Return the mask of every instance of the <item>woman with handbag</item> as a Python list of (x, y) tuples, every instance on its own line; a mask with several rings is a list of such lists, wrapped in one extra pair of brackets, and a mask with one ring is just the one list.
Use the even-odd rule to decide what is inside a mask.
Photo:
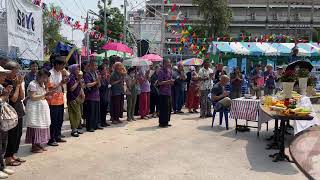
[[(7, 143), (8, 139), (8, 135), (7, 131), (1, 130), (0, 131), (0, 179), (4, 179), (8, 178), (8, 175), (10, 175), (14, 174), (14, 171), (7, 168), (6, 169), (5, 159), (4, 159), (6, 151)], [(4, 117), (3, 110), (4, 102), (8, 101), (10, 93), (11, 93), (13, 89), (14, 88), (10, 85), (5, 88), (1, 85), (5, 83), (6, 74), (10, 73), (12, 71), (4, 69), (0, 65), (0, 118), (1, 116), (0, 121), (1, 127), (3, 123), (3, 115)]]
[(13, 90), (10, 95), (9, 98), (9, 105), (10, 105), (14, 108), (17, 113), (18, 117), (18, 125), (12, 129), (11, 128), (8, 132), (8, 141), (5, 158), (6, 156), (6, 164), (9, 166), (18, 166), (25, 162), (25, 160), (14, 155), (18, 152), (22, 135), (23, 123), (23, 117), (25, 113), (22, 100), (24, 99), (25, 93), (23, 86), (24, 77), (19, 73), (20, 68), (19, 64), (13, 61), (9, 61), (5, 66), (4, 68), (12, 71), (11, 72), (11, 73), (7, 75), (6, 81), (5, 82), (4, 87), (11, 86), (13, 86)]
[(28, 100), (26, 106), (26, 115), (25, 117), (27, 126), (26, 139), (26, 144), (32, 144), (31, 153), (41, 153), (47, 149), (43, 145), (47, 143), (50, 138), (50, 126), (51, 122), (50, 111), (49, 106), (47, 100), (46, 101), (47, 96), (52, 95), (52, 92), (48, 92), (47, 88), (47, 84), (49, 80), (50, 72), (45, 69), (41, 69), (37, 74), (36, 80), (31, 81), (27, 89), (28, 96)]

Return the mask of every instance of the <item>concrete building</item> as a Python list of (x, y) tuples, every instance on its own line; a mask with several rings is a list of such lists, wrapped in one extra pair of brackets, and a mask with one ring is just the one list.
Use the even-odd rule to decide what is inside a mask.
[[(250, 32), (253, 36), (258, 36), (269, 33), (282, 34), (298, 36), (305, 36), (309, 37), (314, 34), (316, 29), (320, 28), (320, 0), (228, 0), (233, 14), (229, 30), (231, 36), (238, 36), (242, 30), (243, 31)], [(164, 4), (164, 9), (166, 22), (177, 31), (181, 31), (181, 27), (177, 25), (177, 21), (175, 16), (179, 15), (178, 18), (181, 22), (186, 17), (188, 21), (186, 25), (194, 25), (203, 20), (203, 16), (199, 9), (192, 3), (192, 0), (171, 0), (171, 4)], [(174, 53), (167, 51), (180, 44), (175, 42), (175, 35), (174, 35), (166, 29), (164, 36), (164, 55), (171, 57), (184, 59), (193, 55), (186, 52), (178, 52)], [(162, 5), (163, 0), (149, 0), (146, 5), (147, 11), (145, 15), (148, 17), (161, 17)], [(177, 9), (175, 13), (167, 13), (175, 2), (177, 5)]]

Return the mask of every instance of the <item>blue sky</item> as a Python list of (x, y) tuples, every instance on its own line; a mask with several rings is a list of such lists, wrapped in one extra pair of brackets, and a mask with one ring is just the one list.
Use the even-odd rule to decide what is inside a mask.
[[(63, 9), (64, 14), (65, 14), (77, 20), (81, 20), (82, 22), (83, 25), (84, 21), (83, 19), (82, 21), (80, 16), (84, 17), (86, 16), (85, 12), (88, 8), (96, 12), (98, 11), (97, 5), (98, 1), (99, 0), (45, 0), (44, 2), (48, 4), (52, 3), (59, 6)], [(82, 40), (84, 36), (83, 32), (79, 31), (74, 31), (74, 32), (73, 38), (78, 47), (81, 47), (82, 41)], [(65, 25), (64, 24), (61, 31), (64, 37), (66, 37), (71, 40), (72, 38), (72, 32), (71, 27), (69, 27)], [(112, 4), (113, 8), (115, 6), (120, 8), (123, 4), (123, 0), (113, 0)], [(130, 10), (133, 4), (137, 4), (144, 1), (145, 0), (128, 0), (129, 2), (130, 7), (128, 9)]]

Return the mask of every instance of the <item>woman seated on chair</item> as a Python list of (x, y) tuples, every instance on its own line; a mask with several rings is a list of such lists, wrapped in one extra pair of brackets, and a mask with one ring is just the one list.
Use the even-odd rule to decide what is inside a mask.
[(230, 93), (225, 90), (225, 86), (229, 83), (230, 79), (227, 75), (222, 75), (220, 81), (214, 85), (211, 91), (211, 94), (212, 100), (214, 103), (214, 110), (216, 111), (220, 111), (226, 108), (229, 108), (231, 104), (231, 99), (228, 97)]

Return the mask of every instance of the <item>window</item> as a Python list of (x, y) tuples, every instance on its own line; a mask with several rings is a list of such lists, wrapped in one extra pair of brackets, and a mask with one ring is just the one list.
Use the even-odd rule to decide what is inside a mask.
[(253, 20), (257, 19), (256, 18), (256, 13), (254, 12), (253, 11), (250, 15), (250, 19)]
[(278, 20), (278, 13), (274, 13), (273, 16), (273, 20)]
[(300, 13), (295, 13), (294, 16), (294, 20), (296, 21), (300, 20)]

